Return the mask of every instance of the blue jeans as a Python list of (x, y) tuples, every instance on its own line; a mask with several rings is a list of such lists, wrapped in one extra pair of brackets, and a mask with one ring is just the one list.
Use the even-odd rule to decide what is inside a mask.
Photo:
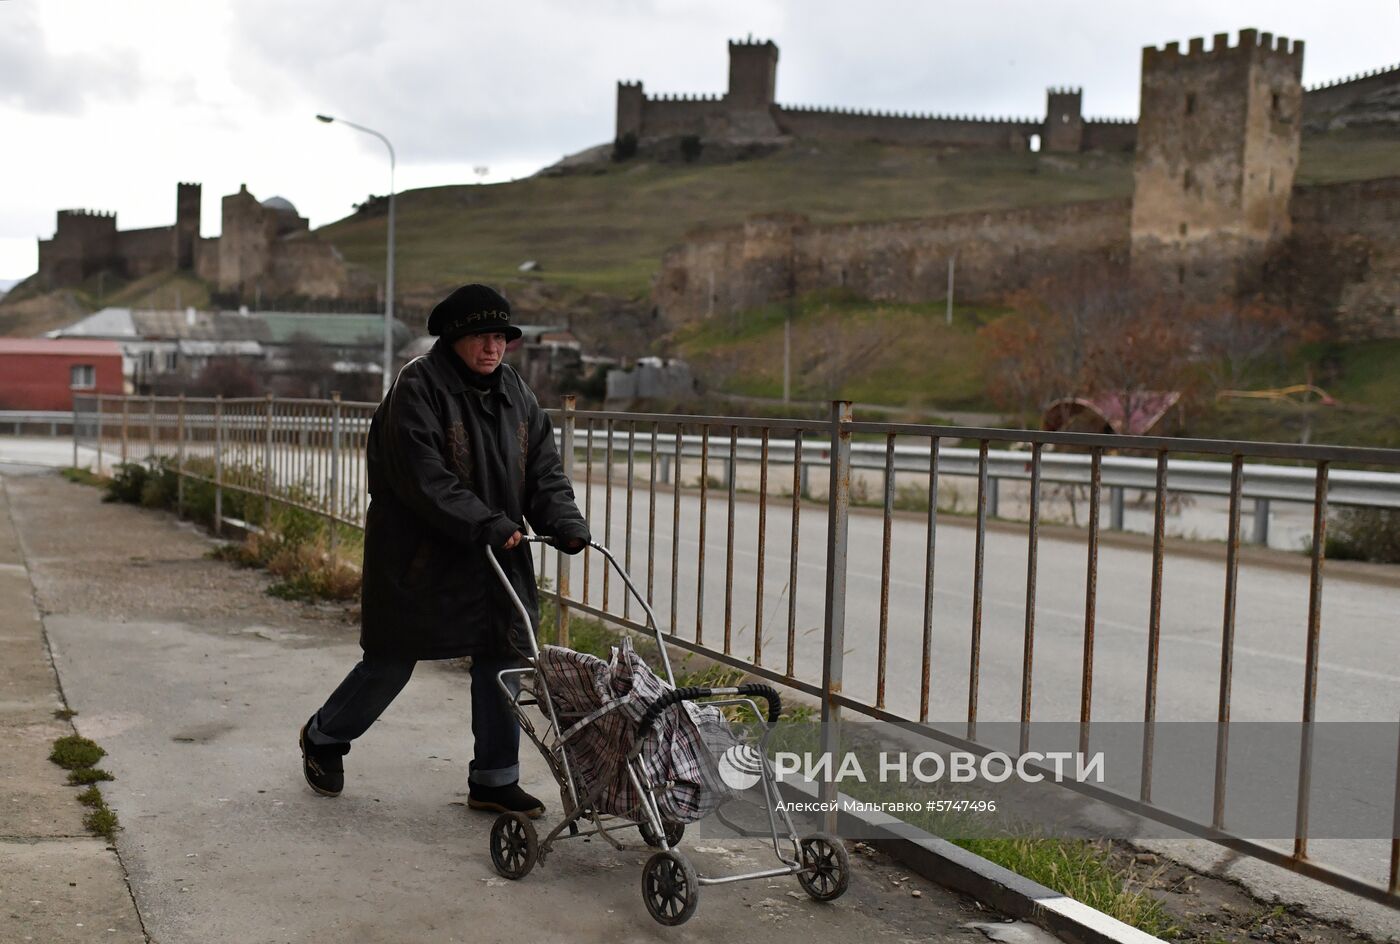
[[(377, 658), (367, 655), (350, 672), (325, 703), (312, 717), (307, 730), (308, 740), (317, 745), (347, 744), (362, 735), (377, 719), (406, 685), (416, 665), (414, 660)], [(471, 668), (471, 703), (474, 756), (469, 766), (469, 782), (484, 786), (502, 786), (518, 782), (519, 724), (497, 682), (497, 672), (521, 664), (517, 657), (507, 656), (502, 658), (473, 658)], [(512, 690), (519, 688), (517, 680), (512, 683)]]

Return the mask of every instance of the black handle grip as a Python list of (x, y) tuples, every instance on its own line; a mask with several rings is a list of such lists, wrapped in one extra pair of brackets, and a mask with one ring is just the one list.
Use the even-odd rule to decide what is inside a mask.
[(776, 689), (769, 685), (762, 683), (747, 683), (738, 687), (738, 692), (742, 695), (762, 697), (766, 700), (768, 707), (768, 723), (772, 724), (778, 722), (782, 707), (780, 696)]
[(644, 737), (648, 731), (662, 713), (673, 705), (685, 700), (690, 700), (708, 696), (712, 689), (700, 687), (682, 687), (668, 691), (650, 705), (638, 723), (638, 737)]
[[(638, 723), (638, 736), (643, 737), (663, 712), (672, 706), (683, 701), (709, 697), (717, 694), (716, 689), (705, 687), (682, 687), (668, 691), (650, 705)], [(764, 697), (768, 706), (768, 723), (776, 723), (781, 713), (781, 699), (779, 693), (772, 686), (761, 683), (747, 683), (737, 688), (737, 695)]]

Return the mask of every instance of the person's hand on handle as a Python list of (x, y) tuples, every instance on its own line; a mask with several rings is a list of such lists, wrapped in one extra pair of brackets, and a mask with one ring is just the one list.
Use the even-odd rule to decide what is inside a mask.
[(516, 530), (506, 541), (502, 548), (505, 550), (511, 550), (520, 544), (523, 539), (523, 535), (520, 530)]

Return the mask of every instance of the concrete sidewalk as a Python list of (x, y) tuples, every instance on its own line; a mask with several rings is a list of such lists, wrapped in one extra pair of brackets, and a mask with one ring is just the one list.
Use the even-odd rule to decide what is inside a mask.
[[(358, 658), (357, 632), (341, 608), (286, 603), (265, 595), (266, 576), (205, 559), (210, 541), (167, 514), (100, 503), (97, 491), (45, 474), (12, 476), (6, 483), (58, 668), (80, 730), (110, 752), (103, 765), (118, 777), (103, 790), (124, 825), (117, 842), (146, 931), (157, 942), (384, 941), (618, 941), (676, 939), (678, 932), (653, 923), (640, 900), (641, 864), (650, 851), (638, 843), (621, 853), (599, 842), (569, 841), (521, 883), (497, 878), (486, 851), (492, 817), (464, 808), (469, 747), (469, 678), (450, 663), (423, 663), (402, 696), (347, 758), (347, 790), (340, 799), (317, 798), (301, 780), (295, 730)], [(994, 915), (887, 862), (856, 855), (851, 891), (834, 905), (810, 902), (792, 878), (704, 888), (697, 913), (681, 933), (688, 940), (733, 942), (760, 934), (768, 941), (983, 939), (963, 924)], [(688, 835), (683, 847), (702, 875), (776, 865), (771, 848), (758, 841)], [(522, 751), (524, 784), (558, 812), (557, 790), (532, 746)], [(42, 771), (51, 728), (54, 699), (37, 710), (48, 718), (24, 767)]]
[(74, 732), (71, 724), (55, 716), (65, 706), (49, 656), (28, 572), (12, 522), (4, 482), (0, 479), (0, 939), (9, 942), (34, 941), (49, 944), (92, 941), (135, 942), (146, 941), (118, 856), (104, 840), (90, 836), (81, 824), (85, 810), (75, 799), (78, 789), (66, 784), (66, 772), (47, 760), (54, 739)]

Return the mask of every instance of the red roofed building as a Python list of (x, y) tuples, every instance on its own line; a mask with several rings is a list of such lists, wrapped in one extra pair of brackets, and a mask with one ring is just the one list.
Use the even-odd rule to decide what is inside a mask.
[(113, 341), (95, 341), (72, 339), (22, 338), (0, 338), (0, 410), (61, 411), (72, 410), (74, 394), (100, 394), (121, 395), (124, 391), (121, 346)]

